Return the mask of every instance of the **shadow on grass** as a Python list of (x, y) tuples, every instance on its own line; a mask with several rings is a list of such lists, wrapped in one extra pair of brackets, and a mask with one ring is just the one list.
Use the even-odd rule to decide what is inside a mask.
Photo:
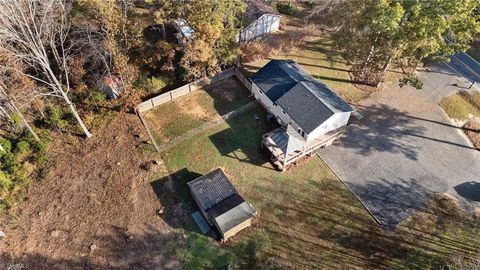
[(186, 167), (161, 179), (150, 182), (152, 188), (163, 207), (163, 211), (160, 215), (163, 220), (170, 226), (174, 228), (178, 228), (196, 233), (200, 233), (191, 216), (191, 214), (197, 210), (197, 207), (192, 198), (187, 183), (203, 175), (190, 171)]
[(250, 98), (250, 93), (238, 79), (236, 76), (231, 76), (231, 77), (209, 85), (205, 88), (205, 92), (213, 99), (213, 105), (215, 109), (220, 116), (224, 115), (247, 104), (254, 99)]
[(177, 234), (167, 234), (159, 229), (150, 227), (146, 232), (139, 234), (128, 234), (125, 229), (113, 228), (109, 234), (96, 237), (93, 242), (97, 248), (90, 250), (91, 243), (86, 243), (82, 250), (78, 250), (77, 256), (73, 257), (54, 257), (43, 254), (26, 252), (18, 257), (5, 253), (0, 254), (0, 268), (5, 269), (35, 269), (39, 270), (62, 269), (169, 269), (178, 269), (179, 263), (179, 258), (175, 257), (170, 243), (177, 243), (178, 246), (182, 240)]
[(272, 130), (276, 127), (274, 123), (268, 123), (266, 120), (266, 112), (259, 105), (241, 115), (226, 121), (229, 127), (217, 133), (210, 135), (209, 138), (221, 155), (227, 157), (236, 159), (242, 162), (248, 163), (265, 168), (274, 170), (269, 166), (264, 165), (270, 161), (261, 153), (261, 145), (262, 135)]
[[(272, 249), (268, 252), (280, 267), (300, 268), (304, 269), (323, 267), (331, 269), (336, 268), (386, 269), (415, 269), (432, 268), (439, 269), (449, 262), (451, 256), (460, 253), (470, 256), (475, 255), (480, 249), (479, 227), (472, 218), (461, 213), (451, 201), (443, 197), (428, 197), (422, 208), (417, 208), (410, 213), (410, 218), (393, 230), (385, 230), (377, 226), (359, 204), (353, 203), (354, 199), (345, 188), (339, 188), (337, 180), (308, 181), (309, 191), (302, 191), (301, 188), (283, 187), (261, 184), (270, 181), (265, 179), (254, 187), (256, 200), (268, 201), (265, 207), (271, 210), (263, 212), (261, 225), (272, 242)], [(398, 188), (390, 185), (382, 185), (383, 191), (394, 196)], [(329, 196), (312, 195), (322, 190), (326, 191)], [(475, 239), (468, 238), (471, 234), (476, 235)], [(422, 190), (422, 187), (410, 187)]]

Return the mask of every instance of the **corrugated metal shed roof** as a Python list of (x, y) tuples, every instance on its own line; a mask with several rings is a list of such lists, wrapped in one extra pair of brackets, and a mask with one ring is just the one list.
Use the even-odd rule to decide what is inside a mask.
[(336, 94), (326, 85), (316, 80), (295, 62), (291, 60), (272, 60), (256, 73), (251, 79), (265, 94), (268, 98), (282, 107), (285, 111), (306, 133), (310, 133), (322, 123), (335, 113), (342, 112), (352, 112), (353, 108)]
[(192, 194), (200, 205), (199, 205), (204, 211), (208, 211), (212, 207), (233, 195), (238, 193), (229, 180), (223, 171), (219, 168), (192, 181), (187, 184), (191, 190)]

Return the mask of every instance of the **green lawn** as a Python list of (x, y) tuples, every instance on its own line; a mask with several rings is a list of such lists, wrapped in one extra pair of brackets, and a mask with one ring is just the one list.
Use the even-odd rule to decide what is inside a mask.
[[(186, 186), (187, 182), (218, 167), (223, 168), (241, 194), (257, 208), (259, 215), (253, 227), (241, 233), (222, 246), (211, 237), (198, 234), (189, 215), (183, 216), (184, 222), (165, 220), (177, 228), (185, 241), (172, 243), (172, 247), (183, 261), (185, 269), (214, 269), (231, 262), (233, 269), (293, 268), (298, 269), (318, 268), (381, 269), (424, 269), (437, 268), (447, 259), (458, 252), (475, 253), (480, 245), (480, 238), (478, 221), (461, 213), (448, 200), (438, 199), (432, 201), (428, 211), (418, 213), (394, 231), (385, 231), (380, 228), (345, 187), (318, 157), (312, 157), (282, 173), (274, 170), (261, 154), (259, 150), (261, 135), (275, 128), (263, 120), (265, 112), (258, 107), (225, 123), (181, 143), (161, 154), (170, 175), (158, 174), (159, 184), (173, 181), (173, 188), (165, 192), (162, 203), (168, 210), (180, 205), (190, 214), (195, 208)], [(261, 120), (253, 121), (255, 115), (259, 115)]]
[(477, 117), (480, 117), (480, 92), (472, 91), (461, 91), (453, 95), (443, 98), (439, 104), (449, 116), (451, 118), (461, 120), (467, 120), (470, 114)]
[[(297, 62), (311, 74), (315, 78), (323, 82), (333, 89), (338, 94), (343, 98), (350, 102), (355, 102), (368, 96), (368, 92), (357, 88), (351, 81), (349, 73), (349, 67), (339, 54), (339, 53), (332, 48), (332, 43), (327, 34), (326, 35), (313, 42), (309, 42), (298, 49), (288, 54), (270, 57), (273, 59), (291, 59)], [(254, 72), (265, 65), (270, 59), (263, 59), (243, 65), (249, 72)]]
[(250, 102), (249, 93), (236, 78), (231, 78), (212, 84), (203, 89), (178, 98), (174, 100), (159, 106), (144, 114), (144, 117), (152, 131), (158, 143), (166, 143), (179, 136), (205, 123), (213, 120)]

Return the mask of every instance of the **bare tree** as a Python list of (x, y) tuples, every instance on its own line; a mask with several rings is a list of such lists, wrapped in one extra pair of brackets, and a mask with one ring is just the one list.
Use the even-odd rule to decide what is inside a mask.
[(69, 73), (67, 62), (74, 44), (74, 40), (69, 39), (70, 26), (68, 18), (70, 7), (66, 0), (14, 0), (0, 0), (0, 50), (6, 50), (19, 60), (28, 68), (28, 73), (21, 70), (15, 70), (46, 86), (49, 91), (41, 93), (43, 95), (57, 97), (63, 100), (68, 106), (87, 138), (92, 136), (80, 117), (68, 95), (70, 90)]
[(12, 118), (12, 114), (14, 113), (20, 117), (22, 123), (28, 130), (37, 141), (40, 141), (38, 136), (33, 129), (26, 119), (23, 113), (19, 109), (16, 104), (16, 99), (12, 96), (7, 93), (6, 87), (4, 83), (0, 81), (0, 121), (6, 124), (10, 124), (12, 129), (15, 129), (15, 122)]

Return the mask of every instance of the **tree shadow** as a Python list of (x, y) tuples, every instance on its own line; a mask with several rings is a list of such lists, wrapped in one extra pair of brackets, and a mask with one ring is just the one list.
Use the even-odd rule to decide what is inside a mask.
[(115, 228), (111, 234), (96, 237), (94, 242), (95, 248), (90, 248), (90, 244), (86, 244), (83, 249), (78, 251), (77, 256), (73, 257), (63, 257), (47, 255), (48, 251), (40, 253), (33, 253), (27, 252), (17, 257), (7, 253), (7, 252), (0, 254), (0, 269), (43, 269), (47, 270), (54, 269), (149, 269), (178, 269), (180, 263), (173, 250), (174, 244), (180, 246), (184, 244), (180, 235), (174, 233), (170, 234), (153, 227), (148, 227), (144, 233), (132, 234), (127, 235), (119, 230)]
[(477, 202), (480, 202), (480, 183), (478, 182), (471, 181), (469, 182), (465, 182), (454, 187), (454, 190), (461, 196), (466, 199)]
[(191, 216), (191, 214), (197, 210), (197, 207), (191, 196), (187, 183), (201, 176), (201, 174), (191, 171), (186, 168), (184, 168), (178, 171), (160, 179), (151, 182), (150, 184), (157, 197), (164, 208), (159, 210), (160, 217), (170, 226), (174, 228), (180, 228), (184, 230), (200, 233)]
[(356, 105), (358, 112), (365, 117), (360, 120), (352, 118), (350, 126), (347, 129), (347, 136), (341, 143), (342, 147), (355, 149), (360, 154), (366, 156), (375, 151), (382, 152), (399, 153), (405, 155), (406, 158), (413, 160), (417, 159), (419, 145), (410, 144), (403, 138), (407, 136), (420, 136), (425, 132), (425, 128), (416, 124), (412, 118), (408, 117), (408, 113), (383, 104), (377, 104), (369, 106), (364, 106)]
[(236, 76), (230, 76), (230, 77), (211, 84), (205, 87), (205, 91), (213, 100), (213, 105), (217, 113), (222, 116), (235, 110), (247, 104), (254, 99), (250, 97), (250, 93), (248, 90), (240, 81)]
[[(372, 184), (362, 187), (367, 194), (372, 187), (391, 197), (379, 202), (392, 204), (393, 200), (410, 207), (409, 219), (392, 227), (380, 227), (373, 221), (347, 189), (340, 187), (337, 180), (306, 181), (307, 189), (327, 191), (329, 196), (311, 196), (310, 191), (300, 192), (290, 187), (281, 187), (268, 184), (269, 179), (263, 179), (254, 186), (256, 200), (263, 201), (268, 200), (267, 209), (274, 209), (273, 214), (263, 212), (261, 227), (266, 230), (272, 242), (272, 255), (281, 265), (285, 264), (295, 268), (314, 268), (325, 263), (325, 268), (382, 269), (422, 269), (432, 265), (439, 266), (450, 258), (448, 254), (459, 252), (474, 254), (480, 249), (480, 239), (466, 241), (461, 235), (456, 236), (452, 229), (467, 228), (473, 232), (478, 225), (473, 226), (471, 218), (460, 215), (459, 210), (450, 199), (430, 194), (424, 186), (418, 186), (414, 180), (402, 180), (402, 185), (386, 182)], [(404, 202), (404, 197), (396, 194), (405, 191), (408, 196)], [(398, 210), (398, 205), (393, 205), (393, 210)], [(338, 266), (331, 263), (338, 261)], [(422, 203), (414, 202), (419, 199)]]
[(378, 181), (369, 181), (363, 184), (348, 182), (346, 184), (380, 223), (384, 227), (390, 229), (394, 229), (398, 224), (407, 219), (415, 212), (425, 208), (426, 204), (432, 196), (433, 191), (424, 185), (433, 186), (434, 184), (444, 187), (440, 189), (446, 189), (446, 184), (441, 182), (437, 183), (426, 183), (421, 186), (422, 181), (415, 179), (406, 180), (401, 178), (389, 180), (382, 178)]

